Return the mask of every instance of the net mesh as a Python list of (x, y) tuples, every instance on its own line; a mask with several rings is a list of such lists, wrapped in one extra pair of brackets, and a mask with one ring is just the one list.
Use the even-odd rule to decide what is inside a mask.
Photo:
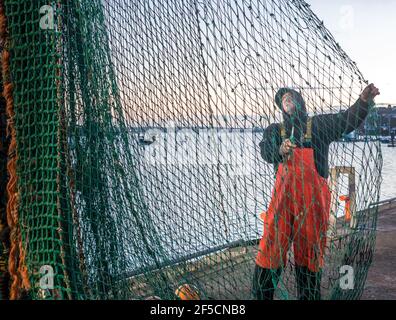
[[(23, 292), (32, 298), (61, 299), (144, 299), (149, 298), (251, 299), (272, 296), (277, 299), (319, 298), (326, 299), (354, 299), (360, 297), (373, 253), (382, 161), (375, 109), (357, 99), (367, 83), (359, 70), (304, 1), (212, 0), (133, 1), (129, 0), (82, 0), (52, 1), (4, 0), (2, 19), (6, 22), (7, 32), (2, 32), (4, 51), (9, 52), (9, 81), (12, 85), (13, 120), (7, 126), (15, 128), (16, 149), (17, 223), (21, 235), (20, 250), (12, 253), (19, 268), (8, 270), (14, 282), (11, 289), (19, 298)], [(280, 130), (270, 131), (271, 125), (285, 123), (286, 138), (293, 138), (280, 109), (273, 99), (282, 87), (295, 88), (305, 101), (295, 104), (299, 110), (304, 104), (312, 124), (312, 148), (297, 148), (292, 156), (276, 160), (282, 139)], [(354, 288), (342, 289), (345, 266), (353, 268)], [(43, 276), (53, 271), (53, 288), (43, 285)], [(366, 135), (364, 140), (347, 141), (351, 131)], [(18, 282), (25, 265), (30, 283)], [(313, 120), (330, 113), (330, 121)], [(328, 163), (328, 172), (317, 167), (319, 163)], [(328, 148), (315, 140), (332, 142)], [(261, 251), (260, 268), (254, 267)], [(294, 122), (293, 131), (299, 132), (298, 122)], [(354, 110), (348, 117), (344, 110)]]

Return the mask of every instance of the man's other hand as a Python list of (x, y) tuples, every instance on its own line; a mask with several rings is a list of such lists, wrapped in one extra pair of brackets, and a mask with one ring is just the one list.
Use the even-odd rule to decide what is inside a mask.
[(296, 145), (291, 142), (290, 139), (285, 139), (281, 145), (279, 150), (279, 154), (283, 156), (290, 154), (293, 149), (296, 148)]

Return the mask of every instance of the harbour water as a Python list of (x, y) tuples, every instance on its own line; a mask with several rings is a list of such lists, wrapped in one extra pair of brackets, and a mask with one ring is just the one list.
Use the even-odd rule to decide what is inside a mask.
[[(147, 206), (159, 233), (163, 235), (163, 248), (173, 257), (182, 256), (235, 241), (255, 239), (262, 235), (262, 222), (259, 214), (266, 209), (270, 200), (274, 181), (274, 169), (272, 164), (268, 164), (261, 158), (259, 144), (263, 134), (251, 132), (238, 132), (233, 134), (203, 133), (190, 132), (174, 136), (165, 133), (151, 145), (139, 145), (138, 141), (134, 147), (139, 164), (139, 173), (143, 186)], [(354, 167), (356, 172), (355, 183), (357, 210), (363, 210), (379, 199), (384, 199), (396, 196), (396, 174), (391, 162), (396, 155), (396, 148), (390, 148), (376, 140), (366, 142), (335, 142), (330, 146), (329, 167), (339, 166)], [(349, 185), (347, 175), (340, 175), (336, 196), (347, 194)], [(344, 204), (339, 200), (336, 216), (344, 213)], [(383, 162), (382, 178), (379, 173)]]
[(382, 181), (380, 195), (380, 200), (385, 200), (391, 198), (396, 197), (396, 168), (395, 164), (396, 154), (396, 147), (389, 147), (385, 144), (383, 144), (382, 147), (383, 162), (382, 175)]

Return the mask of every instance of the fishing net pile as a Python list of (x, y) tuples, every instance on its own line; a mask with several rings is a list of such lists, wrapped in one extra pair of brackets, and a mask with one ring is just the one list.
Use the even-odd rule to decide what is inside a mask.
[[(2, 78), (2, 122), (1, 195), (2, 267), (6, 275), (2, 284), (3, 298), (64, 299), (145, 299), (150, 296), (175, 300), (175, 290), (184, 283), (193, 288), (201, 299), (251, 299), (253, 274), (259, 239), (264, 235), (261, 213), (266, 211), (271, 200), (275, 181), (275, 167), (262, 158), (259, 147), (265, 129), (272, 123), (281, 123), (283, 118), (273, 99), (280, 87), (293, 88), (301, 93), (310, 116), (339, 112), (350, 107), (367, 84), (363, 76), (305, 1), (216, 0), (81, 0), (55, 1), (3, 0), (1, 4)], [(380, 143), (375, 137), (377, 131), (375, 111), (372, 107), (360, 129), (367, 139), (357, 142), (334, 141), (330, 146), (329, 161), (332, 200), (321, 281), (322, 299), (354, 299), (361, 295), (374, 248), (377, 210), (373, 204), (378, 201), (381, 165)], [(288, 257), (275, 292), (275, 299), (297, 299), (297, 289), (293, 246), (289, 246)], [(351, 265), (354, 271), (354, 289), (340, 289), (340, 266)], [(53, 283), (43, 281), (53, 271)]]

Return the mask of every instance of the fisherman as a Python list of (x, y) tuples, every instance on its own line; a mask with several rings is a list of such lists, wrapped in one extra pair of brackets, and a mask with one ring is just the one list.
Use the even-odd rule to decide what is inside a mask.
[(289, 88), (280, 88), (275, 96), (275, 103), (282, 110), (284, 122), (272, 124), (266, 128), (260, 146), (262, 159), (275, 165), (276, 180), (268, 210), (263, 214), (264, 228), (263, 236), (260, 240), (253, 281), (253, 293), (258, 300), (272, 300), (283, 268), (285, 267), (289, 245), (293, 242), (294, 255), (298, 300), (320, 300), (320, 284), (330, 207), (330, 192), (327, 180), (329, 175), (328, 156), (330, 143), (353, 131), (361, 125), (368, 114), (374, 98), (380, 91), (371, 83), (364, 89), (359, 98), (348, 110), (333, 114), (325, 114), (308, 117), (304, 99), (299, 92)]

